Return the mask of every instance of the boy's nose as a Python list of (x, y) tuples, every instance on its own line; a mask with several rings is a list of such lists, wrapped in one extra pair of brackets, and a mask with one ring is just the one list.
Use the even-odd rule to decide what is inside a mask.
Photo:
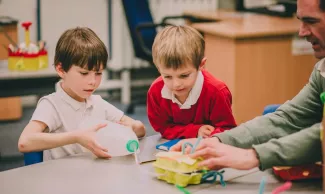
[(88, 81), (88, 84), (91, 85), (95, 85), (96, 81), (95, 76), (91, 76)]
[(178, 89), (181, 85), (181, 82), (177, 80), (174, 80), (173, 83), (173, 87), (174, 89)]

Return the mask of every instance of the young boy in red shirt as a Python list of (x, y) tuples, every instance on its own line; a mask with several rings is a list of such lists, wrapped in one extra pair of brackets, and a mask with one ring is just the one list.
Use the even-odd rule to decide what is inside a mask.
[(161, 133), (162, 137), (167, 139), (203, 137), (208, 137), (216, 133), (220, 133), (236, 126), (235, 120), (232, 114), (231, 103), (232, 105), (232, 97), (230, 91), (224, 83), (214, 77), (208, 72), (203, 69), (207, 59), (204, 56), (205, 43), (201, 34), (194, 29), (188, 26), (168, 26), (158, 33), (154, 41), (152, 49), (153, 61), (160, 73), (162, 75), (152, 83), (147, 95), (147, 111), (149, 120), (154, 130)]

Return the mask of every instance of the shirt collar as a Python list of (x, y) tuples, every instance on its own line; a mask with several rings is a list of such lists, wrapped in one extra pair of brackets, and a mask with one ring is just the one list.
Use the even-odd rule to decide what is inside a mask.
[(194, 85), (189, 94), (187, 98), (184, 103), (185, 104), (180, 103), (172, 92), (168, 89), (166, 85), (164, 85), (161, 91), (161, 94), (163, 98), (167, 99), (172, 100), (173, 103), (177, 103), (181, 110), (182, 109), (190, 109), (192, 105), (194, 105), (197, 101), (200, 96), (203, 86), (204, 81), (204, 77), (201, 71), (199, 71), (198, 74), (197, 78)]
[(86, 104), (85, 103), (85, 102), (80, 102), (74, 99), (70, 96), (63, 90), (61, 85), (62, 81), (58, 81), (60, 82), (57, 82), (55, 87), (56, 91), (65, 102), (70, 105), (73, 109), (77, 111), (78, 110), (82, 107), (86, 105), (86, 107), (86, 109), (92, 107), (93, 105), (92, 96), (88, 97), (86, 100)]
[(321, 75), (324, 77), (325, 77), (325, 58), (322, 59), (318, 62), (319, 64), (317, 68), (317, 70), (319, 70)]

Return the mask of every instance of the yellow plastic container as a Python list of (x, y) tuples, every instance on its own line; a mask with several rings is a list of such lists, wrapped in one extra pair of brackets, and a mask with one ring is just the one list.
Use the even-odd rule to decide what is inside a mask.
[(200, 160), (195, 160), (190, 158), (186, 155), (184, 155), (180, 152), (160, 152), (156, 155), (157, 159), (153, 164), (158, 179), (165, 181), (168, 183), (174, 184), (183, 187), (185, 187), (190, 184), (200, 184), (202, 177), (203, 173), (198, 173), (198, 170), (202, 170), (197, 167), (197, 165)]

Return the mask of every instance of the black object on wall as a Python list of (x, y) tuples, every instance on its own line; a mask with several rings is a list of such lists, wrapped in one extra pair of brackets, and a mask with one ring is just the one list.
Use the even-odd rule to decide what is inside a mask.
[(284, 6), (284, 11), (279, 11), (271, 10), (267, 7), (248, 8), (245, 7), (245, 3), (243, 2), (246, 0), (236, 0), (236, 10), (238, 11), (247, 12), (251, 12), (269, 15), (273, 16), (284, 17), (293, 17), (294, 13), (295, 14), (297, 7), (297, 1), (295, 0), (278, 0), (276, 4), (273, 5), (280, 5)]

